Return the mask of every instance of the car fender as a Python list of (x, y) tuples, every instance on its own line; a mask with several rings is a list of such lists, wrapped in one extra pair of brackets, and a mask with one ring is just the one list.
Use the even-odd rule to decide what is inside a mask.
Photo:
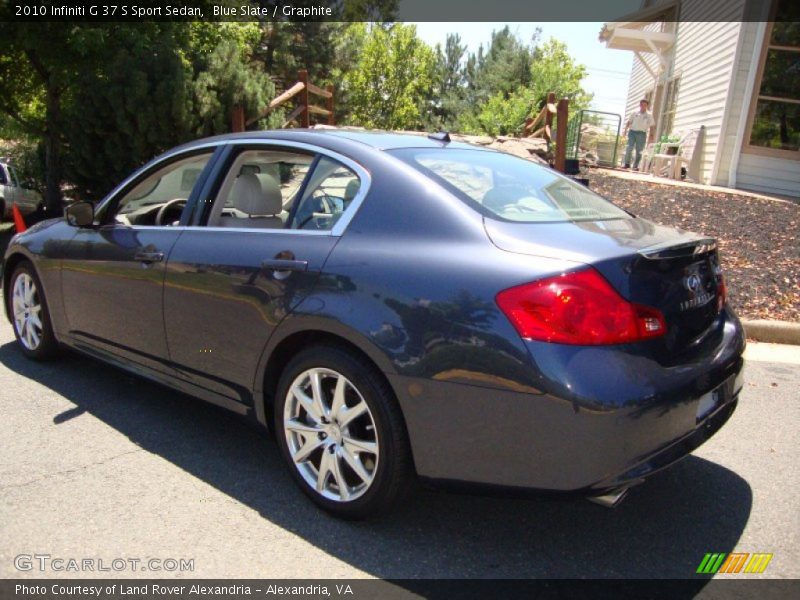
[(308, 311), (308, 307), (318, 305), (319, 301), (312, 295), (302, 301), (291, 314), (287, 315), (275, 329), (266, 343), (254, 375), (253, 393), (256, 417), (262, 424), (267, 424), (267, 410), (264, 389), (265, 374), (276, 350), (284, 341), (298, 334), (311, 333), (338, 338), (356, 347), (362, 352), (385, 374), (395, 374), (396, 370), (388, 356), (366, 336), (353, 327), (331, 316), (316, 315)]
[[(3, 270), (3, 289), (9, 284), (14, 265), (21, 259), (29, 260), (33, 265), (38, 275), (46, 298), (55, 335), (59, 340), (66, 331), (66, 322), (61, 295), (61, 251), (68, 245), (77, 229), (67, 224), (64, 218), (40, 221), (21, 234), (13, 237), (4, 255)], [(62, 238), (57, 234), (53, 237), (62, 241), (55, 245), (50, 239), (52, 235), (48, 230), (52, 228), (63, 228), (69, 230), (73, 235), (66, 235)], [(7, 306), (4, 306), (5, 315), (9, 318)]]

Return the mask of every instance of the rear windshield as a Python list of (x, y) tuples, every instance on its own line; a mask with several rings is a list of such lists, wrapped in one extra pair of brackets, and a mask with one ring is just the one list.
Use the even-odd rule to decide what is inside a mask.
[(498, 152), (462, 149), (431, 149), (411, 148), (390, 151), (394, 155), (445, 187), (486, 216), (501, 220), (527, 223), (585, 221), (632, 218), (629, 214), (583, 186), (549, 169), (524, 159)]

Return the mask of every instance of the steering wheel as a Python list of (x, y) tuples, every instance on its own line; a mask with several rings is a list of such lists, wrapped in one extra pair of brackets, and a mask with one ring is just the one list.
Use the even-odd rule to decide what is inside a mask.
[(187, 200), (182, 198), (177, 198), (169, 201), (162, 205), (158, 211), (155, 218), (155, 225), (167, 225), (164, 221), (165, 217), (169, 214), (169, 211), (173, 210), (180, 205), (181, 212), (184, 207), (185, 207)]

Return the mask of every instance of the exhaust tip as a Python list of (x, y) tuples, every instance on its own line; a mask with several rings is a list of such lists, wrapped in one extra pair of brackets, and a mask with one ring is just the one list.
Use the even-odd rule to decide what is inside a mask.
[(587, 499), (592, 502), (608, 508), (614, 508), (622, 501), (627, 494), (629, 489), (628, 487), (613, 490), (603, 495), (597, 496), (591, 496)]

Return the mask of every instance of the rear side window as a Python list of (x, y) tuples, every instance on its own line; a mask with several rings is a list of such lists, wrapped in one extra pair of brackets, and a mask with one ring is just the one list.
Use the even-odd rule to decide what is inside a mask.
[(392, 151), (394, 155), (439, 183), (486, 216), (500, 220), (530, 223), (547, 222), (589, 221), (632, 218), (627, 213), (585, 187), (549, 169), (523, 159), (503, 153), (477, 150), (445, 149), (404, 149)]
[(322, 156), (317, 163), (295, 212), (291, 227), (295, 229), (331, 230), (348, 208), (360, 190), (361, 182), (357, 175), (350, 169), (332, 158)]

